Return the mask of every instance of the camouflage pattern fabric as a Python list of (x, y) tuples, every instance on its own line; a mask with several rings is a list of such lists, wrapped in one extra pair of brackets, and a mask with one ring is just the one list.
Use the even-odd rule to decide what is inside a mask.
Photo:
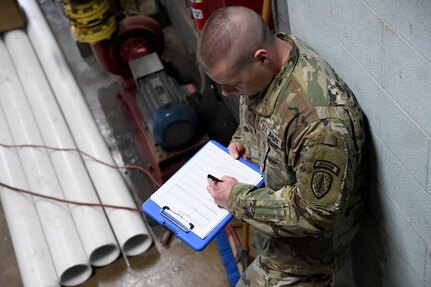
[(332, 276), (325, 274), (320, 274), (304, 276), (286, 273), (285, 272), (270, 270), (265, 270), (260, 263), (260, 257), (258, 256), (255, 260), (246, 270), (241, 277), (235, 287), (243, 287), (247, 286), (256, 287), (274, 287), (283, 286), (306, 287), (325, 287), (330, 286), (332, 280)]
[(366, 171), (364, 151), (365, 140), (361, 110), (352, 92), (326, 61), (304, 42), (284, 33), (277, 36), (291, 44), (292, 50), (283, 67), (266, 91), (252, 97), (240, 97), (240, 125), (231, 140), (243, 143), (246, 149), (247, 158), (261, 168), (265, 179), (265, 188), (259, 188), (238, 182), (233, 188), (229, 198), (229, 210), (235, 217), (247, 221), (255, 227), (254, 244), (259, 257), (259, 264), (266, 270), (301, 276), (314, 276), (318, 274), (332, 275), (344, 262), (349, 253), (351, 243), (362, 215), (364, 194), (366, 189)]

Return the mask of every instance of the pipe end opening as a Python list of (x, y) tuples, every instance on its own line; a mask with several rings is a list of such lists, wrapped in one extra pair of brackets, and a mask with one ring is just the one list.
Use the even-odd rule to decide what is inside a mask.
[(115, 261), (120, 255), (120, 248), (115, 244), (108, 244), (95, 249), (90, 255), (90, 263), (92, 266), (99, 267), (105, 266)]
[(69, 268), (61, 274), (60, 279), (61, 285), (68, 286), (75, 286), (83, 283), (89, 279), (93, 272), (93, 270), (90, 265), (84, 264), (79, 264)]
[(141, 254), (151, 247), (153, 241), (151, 237), (147, 234), (139, 234), (137, 235), (132, 237), (125, 242), (123, 246), (123, 252), (124, 252), (126, 256), (136, 256)]

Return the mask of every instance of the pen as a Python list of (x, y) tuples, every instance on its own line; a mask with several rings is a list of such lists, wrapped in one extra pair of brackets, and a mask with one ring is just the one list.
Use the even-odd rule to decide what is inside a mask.
[(223, 181), (214, 176), (210, 174), (208, 174), (207, 177), (208, 178), (215, 182), (223, 182)]

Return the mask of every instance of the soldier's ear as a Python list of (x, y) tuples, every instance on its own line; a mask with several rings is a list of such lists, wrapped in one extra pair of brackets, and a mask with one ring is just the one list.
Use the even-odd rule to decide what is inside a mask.
[(269, 62), (269, 54), (267, 50), (263, 49), (258, 49), (254, 54), (254, 60), (257, 61), (262, 64), (267, 64), (265, 63)]

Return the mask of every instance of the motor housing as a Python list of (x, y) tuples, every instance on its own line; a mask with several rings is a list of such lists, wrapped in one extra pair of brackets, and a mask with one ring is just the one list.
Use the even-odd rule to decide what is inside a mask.
[(168, 75), (164, 69), (163, 65), (156, 53), (151, 53), (143, 57), (129, 61), (129, 65), (136, 83), (137, 89), (136, 95), (138, 105), (143, 115), (146, 124), (150, 131), (155, 144), (157, 144), (168, 150), (182, 147), (195, 139), (198, 132), (199, 121), (194, 109), (187, 103), (187, 95), (185, 91), (177, 82), (174, 78)]

